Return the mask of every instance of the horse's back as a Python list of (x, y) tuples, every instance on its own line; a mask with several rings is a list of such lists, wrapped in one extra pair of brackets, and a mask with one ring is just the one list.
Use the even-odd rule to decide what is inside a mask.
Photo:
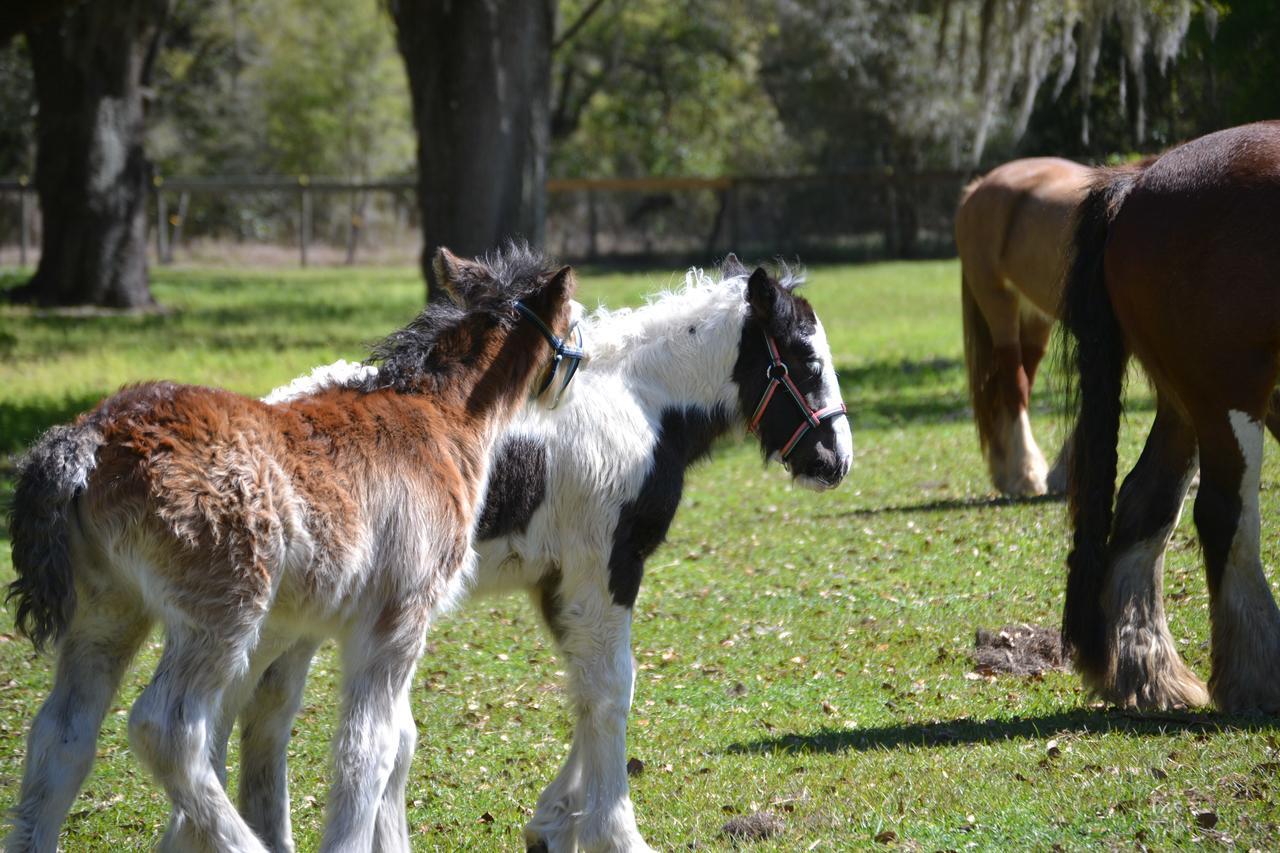
[[(1107, 286), (1114, 308), (1134, 347), (1159, 380), (1162, 374), (1195, 376), (1208, 389), (1216, 380), (1202, 371), (1204, 346), (1239, 353), (1242, 361), (1257, 361), (1260, 370), (1270, 370), (1280, 339), (1280, 121), (1241, 126), (1203, 137), (1173, 149), (1154, 161), (1139, 177), (1112, 221), (1104, 261)], [(1157, 349), (1164, 354), (1158, 359), (1150, 357)]]
[(1063, 260), (1070, 236), (1070, 228), (1075, 209), (1086, 194), (1091, 168), (1060, 158), (1044, 157), (1015, 160), (997, 167), (980, 180), (964, 197), (956, 218), (956, 241), (970, 286), (978, 288), (1011, 285), (1042, 311), (1051, 315), (1056, 312)]

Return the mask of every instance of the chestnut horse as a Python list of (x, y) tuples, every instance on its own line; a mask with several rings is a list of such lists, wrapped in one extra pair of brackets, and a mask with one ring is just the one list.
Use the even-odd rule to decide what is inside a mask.
[(128, 724), (131, 748), (165, 787), (174, 810), (161, 849), (263, 851), (267, 848), (228, 800), (218, 756), (225, 708), (238, 709), (272, 660), (299, 641), (337, 636), (343, 649), (343, 703), (336, 734), (322, 850), (409, 850), (403, 793), (416, 736), (408, 690), (431, 616), (459, 596), (474, 567), (473, 530), (486, 490), (492, 446), (522, 404), (551, 344), (559, 358), (571, 315), (572, 272), (547, 268), (529, 251), (515, 248), (486, 262), (464, 261), (440, 250), (436, 275), (450, 284), (461, 304), (435, 304), (373, 351), (380, 369), (351, 385), (323, 387), (275, 406), (212, 388), (151, 383), (125, 388), (70, 425), (49, 430), (22, 463), (11, 522), (17, 625), (38, 645), (57, 640), (59, 660), (53, 690), (32, 724), (10, 850), (55, 851), (59, 829), (93, 761), (99, 729), (130, 661), (156, 620), (165, 626), (165, 646), (152, 680), (134, 704)]
[(1091, 168), (1060, 158), (1032, 158), (1008, 162), (966, 186), (955, 220), (955, 237), (962, 265), (962, 310), (968, 386), (980, 443), (996, 490), (1011, 496), (1033, 496), (1065, 490), (1065, 451), (1051, 472), (1031, 432), (1028, 414), (1029, 395), (1056, 318), (1073, 214), (1086, 194)]
[[(1214, 133), (1172, 149), (1144, 167), (1100, 171), (1082, 205), (1074, 238), (1074, 256), (1064, 292), (1062, 319), (1074, 351), (1065, 354), (1078, 385), (1079, 409), (1070, 478), (1070, 512), (1074, 530), (1063, 622), (1063, 635), (1088, 686), (1104, 699), (1122, 705), (1153, 709), (1214, 703), (1227, 712), (1280, 711), (1280, 617), (1260, 560), (1259, 476), (1268, 406), (1280, 367), (1280, 123), (1268, 121)], [(1163, 555), (1198, 463), (1201, 479), (1193, 510), (1205, 562), (1212, 629), (1212, 674), (1207, 688), (1181, 660), (1167, 627), (1161, 598)], [(1113, 509), (1123, 379), (1129, 354), (1137, 356), (1157, 391), (1156, 417), (1139, 460), (1124, 481)]]

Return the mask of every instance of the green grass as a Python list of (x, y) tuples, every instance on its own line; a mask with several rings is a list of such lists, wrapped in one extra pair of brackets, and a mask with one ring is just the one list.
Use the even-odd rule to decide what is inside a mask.
[[(785, 831), (757, 847), (784, 850), (876, 848), (875, 836), (890, 830), (909, 849), (1177, 848), (1199, 844), (1275, 848), (1280, 820), (1276, 720), (1178, 714), (1144, 717), (1090, 706), (1072, 676), (974, 678), (969, 657), (975, 629), (1021, 622), (1055, 625), (1061, 604), (1065, 534), (1062, 503), (994, 501), (966, 410), (955, 263), (927, 262), (814, 268), (808, 293), (828, 327), (854, 426), (857, 461), (843, 488), (821, 496), (791, 488), (782, 471), (762, 468), (753, 445), (727, 446), (694, 472), (668, 542), (653, 558), (637, 607), (635, 649), (640, 666), (628, 751), (645, 764), (632, 786), (642, 832), (658, 849), (729, 847), (720, 827), (732, 816), (769, 809), (785, 820)], [(49, 424), (66, 419), (126, 381), (155, 377), (222, 385), (254, 395), (333, 357), (359, 358), (364, 345), (410, 317), (423, 295), (413, 271), (156, 272), (155, 293), (173, 314), (146, 318), (66, 319), (0, 308), (0, 454), (16, 452)], [(408, 793), (416, 849), (517, 848), (521, 826), (566, 753), (569, 732), (553, 650), (527, 603), (515, 597), (477, 601), (434, 626), (414, 691), (420, 738)], [(66, 850), (150, 848), (164, 827), (166, 800), (128, 751), (125, 715), (157, 653), (152, 642), (108, 717), (95, 769), (66, 826)], [(300, 849), (315, 849), (323, 815), (328, 738), (334, 725), (336, 658), (328, 647), (315, 668), (290, 755), (294, 826)], [(26, 727), (48, 687), (51, 662), (14, 635), (6, 614), (0, 638), (0, 806), (16, 797)], [(1191, 665), (1207, 676), (1207, 596), (1190, 520), (1184, 517), (1168, 556), (1166, 589), (1173, 632)], [(582, 299), (620, 305), (674, 281), (672, 274), (584, 275)], [(1123, 433), (1124, 464), (1134, 461), (1151, 413), (1137, 405)], [(1045, 452), (1056, 450), (1063, 425), (1043, 410), (1033, 420)], [(1276, 516), (1279, 473), (1270, 452), (1264, 476), (1263, 514)], [(0, 499), (12, 492), (12, 467), (0, 472)], [(1263, 538), (1264, 560), (1277, 562), (1275, 536)], [(11, 572), (6, 542), (0, 544), (0, 577)], [(1211, 830), (1198, 825), (1195, 812), (1219, 817)]]

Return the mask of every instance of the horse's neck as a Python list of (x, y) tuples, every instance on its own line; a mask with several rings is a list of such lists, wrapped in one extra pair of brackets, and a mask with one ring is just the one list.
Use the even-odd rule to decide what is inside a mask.
[(588, 346), (592, 351), (593, 362), (585, 371), (616, 371), (639, 402), (657, 417), (665, 410), (694, 408), (719, 413), (731, 423), (742, 419), (732, 374), (738, 355), (746, 310), (740, 294), (727, 288), (702, 288), (670, 295), (655, 303), (625, 314), (608, 315), (588, 329)]
[(530, 352), (519, 355), (490, 350), (459, 375), (455, 375), (446, 383), (424, 389), (438, 397), (450, 400), (458, 411), (458, 418), (468, 420), (487, 435), (496, 433), (513, 418), (524, 402), (532, 376), (540, 362), (537, 354)]

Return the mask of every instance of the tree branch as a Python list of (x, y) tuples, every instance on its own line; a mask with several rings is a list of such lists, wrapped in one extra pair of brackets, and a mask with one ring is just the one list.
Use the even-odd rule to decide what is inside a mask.
[(561, 36), (553, 41), (552, 48), (553, 52), (558, 50), (565, 44), (576, 36), (589, 20), (604, 4), (607, 0), (593, 0), (588, 6), (569, 27), (565, 30)]

